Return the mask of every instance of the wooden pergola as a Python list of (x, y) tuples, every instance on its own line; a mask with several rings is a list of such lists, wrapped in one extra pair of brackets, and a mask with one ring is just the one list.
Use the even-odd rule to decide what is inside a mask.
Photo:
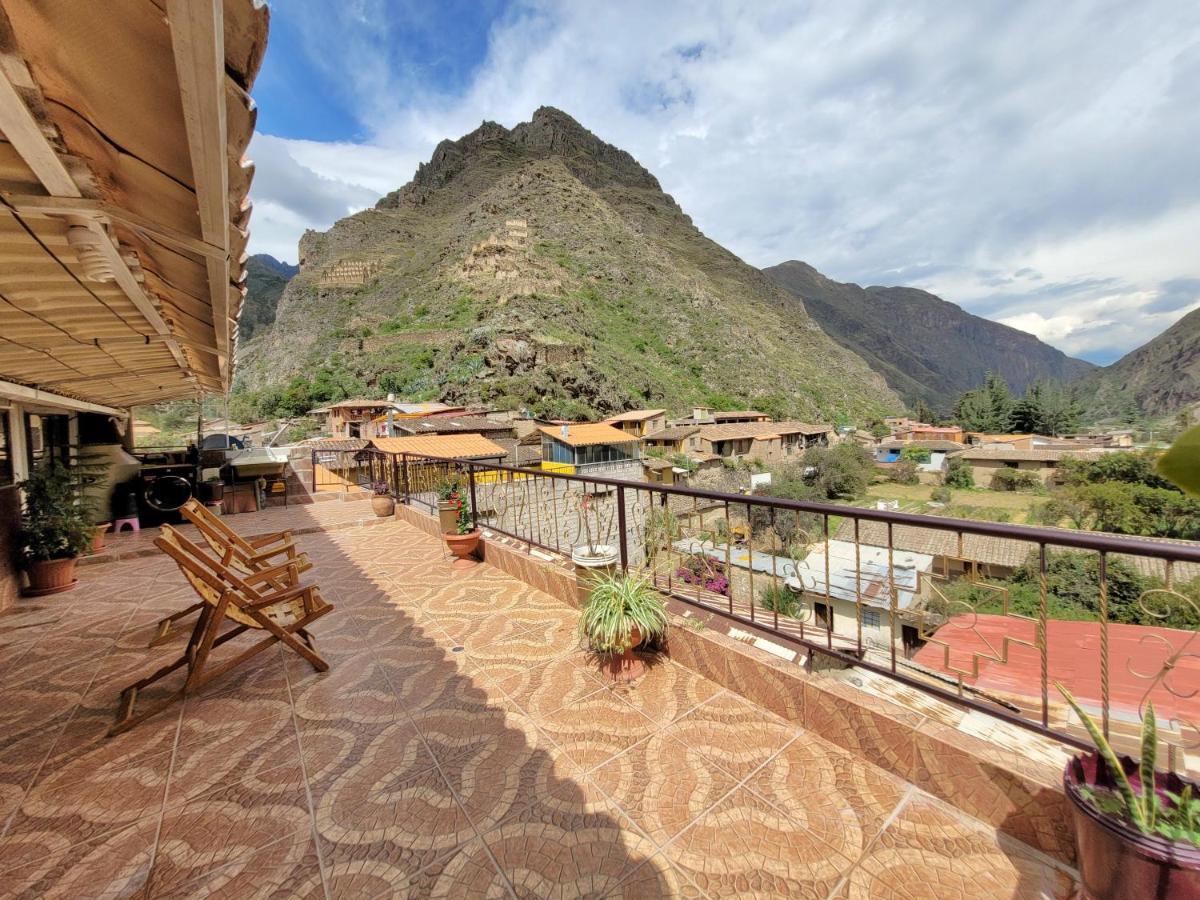
[(250, 0), (0, 0), (0, 398), (26, 403), (57, 403), (65, 408), (118, 411), (143, 402), (227, 391), (231, 381), (237, 318), (243, 298), (251, 165), (242, 156), (254, 130), (255, 110), (248, 94), (265, 50), (269, 14)]

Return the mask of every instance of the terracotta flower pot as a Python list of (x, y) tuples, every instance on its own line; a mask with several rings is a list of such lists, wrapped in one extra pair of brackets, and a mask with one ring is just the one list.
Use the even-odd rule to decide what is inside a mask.
[(631, 632), (632, 643), (630, 647), (622, 653), (609, 655), (604, 664), (603, 668), (606, 673), (614, 682), (627, 683), (634, 681), (645, 673), (645, 662), (635, 652), (635, 648), (641, 644), (643, 638), (638, 628), (634, 627)]
[(103, 523), (93, 527), (91, 551), (93, 554), (101, 552), (105, 549), (105, 534), (111, 526), (111, 523)]
[(457, 558), (451, 565), (455, 568), (471, 568), (478, 562), (472, 557), (480, 542), (480, 531), (476, 529), (465, 534), (445, 533), (444, 538), (450, 551)]
[(376, 495), (371, 498), (372, 509), (377, 517), (387, 517), (393, 515), (395, 503), (392, 497), (384, 495)]
[(58, 559), (44, 560), (29, 560), (28, 565), (29, 588), (25, 592), (27, 596), (44, 596), (69, 590), (75, 586), (77, 580), (75, 575), (76, 557)]
[[(1076, 840), (1078, 869), (1085, 894), (1094, 900), (1132, 900), (1151, 897), (1200, 898), (1200, 848), (1188, 842), (1172, 841), (1164, 837), (1144, 834), (1131, 824), (1100, 811), (1082, 796), (1080, 787), (1104, 782), (1104, 769), (1095, 753), (1068, 761), (1063, 780), (1065, 793), (1071, 801)], [(1155, 788), (1180, 793), (1184, 783), (1175, 775), (1158, 774)], [(1136, 767), (1132, 760), (1122, 758), (1136, 788)]]

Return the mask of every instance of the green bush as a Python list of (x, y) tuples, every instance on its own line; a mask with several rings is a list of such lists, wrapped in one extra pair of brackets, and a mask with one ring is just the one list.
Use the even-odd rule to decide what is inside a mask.
[(964, 460), (958, 457), (953, 457), (949, 459), (943, 481), (946, 486), (954, 488), (967, 489), (975, 486), (973, 472), (969, 464)]
[(950, 503), (952, 499), (952, 493), (950, 488), (943, 486), (936, 486), (931, 492), (931, 500), (941, 503), (946, 504)]
[(784, 616), (795, 618), (800, 608), (800, 599), (797, 594), (782, 584), (770, 584), (761, 590), (759, 596), (759, 604), (764, 608)]
[(909, 460), (901, 460), (888, 468), (888, 479), (893, 483), (905, 485), (915, 485), (919, 483), (919, 478), (916, 464)]
[(931, 451), (923, 448), (907, 447), (902, 450), (900, 454), (900, 459), (918, 464), (926, 464), (930, 462), (932, 457)]
[(995, 491), (1014, 492), (1035, 492), (1043, 489), (1043, 483), (1035, 472), (1021, 470), (1013, 468), (1002, 468), (993, 473), (991, 487)]

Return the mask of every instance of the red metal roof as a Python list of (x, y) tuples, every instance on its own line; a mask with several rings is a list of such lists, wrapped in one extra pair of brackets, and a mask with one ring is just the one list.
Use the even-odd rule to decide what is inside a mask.
[[(1108, 625), (1110, 694), (1112, 710), (1136, 714), (1152, 681), (1134, 674), (1157, 675), (1166, 659), (1193, 637), (1191, 631), (1123, 624)], [(1047, 625), (1048, 665), (1051, 703), (1063, 702), (1052, 683), (1059, 681), (1087, 707), (1096, 708), (1100, 705), (1100, 626), (1098, 622), (1050, 620)], [(936, 639), (949, 645), (949, 665), (955, 669), (971, 671), (973, 654), (1002, 655), (1005, 636), (1035, 643), (1036, 622), (997, 615), (958, 616), (936, 631)], [(963, 677), (964, 682), (989, 692), (1040, 699), (1040, 657), (1036, 647), (1009, 643), (1007, 664), (980, 657), (978, 678)], [(1158, 718), (1200, 719), (1200, 691), (1190, 697), (1178, 697), (1160, 682), (1149, 695)], [(1193, 655), (1180, 658), (1167, 679), (1176, 692), (1188, 695), (1200, 682), (1200, 660)], [(945, 647), (930, 642), (919, 650), (914, 660), (931, 669), (955, 675), (945, 664)]]

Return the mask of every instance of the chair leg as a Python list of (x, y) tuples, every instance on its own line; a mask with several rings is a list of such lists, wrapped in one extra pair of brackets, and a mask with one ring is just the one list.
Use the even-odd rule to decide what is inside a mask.
[(199, 602), (185, 609), (159, 620), (155, 635), (148, 644), (148, 648), (152, 648), (164, 642), (174, 623), (204, 608), (206, 604)]

